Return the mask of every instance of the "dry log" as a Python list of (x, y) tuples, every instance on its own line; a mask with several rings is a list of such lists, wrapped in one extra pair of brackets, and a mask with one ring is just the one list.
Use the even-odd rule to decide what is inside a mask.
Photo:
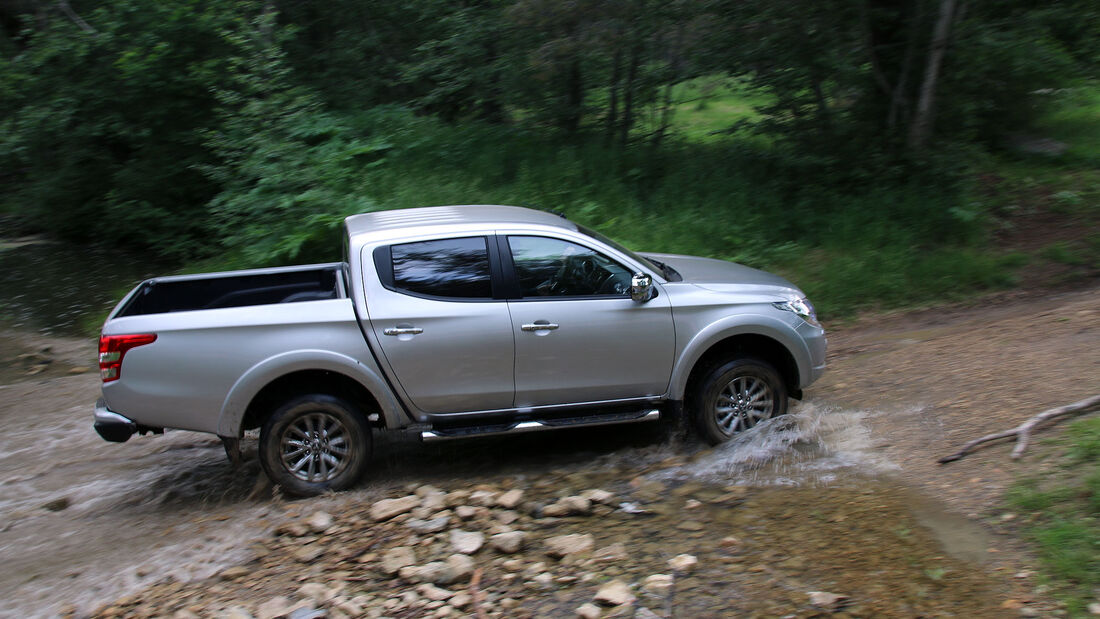
[(1100, 404), (1100, 395), (1095, 395), (1075, 403), (1050, 409), (1034, 416), (1014, 428), (1004, 431), (987, 435), (971, 441), (967, 443), (957, 452), (939, 459), (938, 462), (942, 464), (961, 459), (975, 447), (984, 443), (1013, 436), (1017, 437), (1017, 443), (1011, 454), (1012, 459), (1018, 459), (1028, 447), (1031, 433), (1038, 424), (1057, 417), (1079, 412), (1092, 408)]

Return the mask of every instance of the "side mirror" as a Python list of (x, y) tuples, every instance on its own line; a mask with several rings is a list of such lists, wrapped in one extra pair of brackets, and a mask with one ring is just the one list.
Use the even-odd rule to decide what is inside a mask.
[(643, 303), (647, 302), (656, 296), (656, 289), (654, 288), (651, 276), (640, 272), (632, 275), (631, 286), (631, 299), (637, 303)]

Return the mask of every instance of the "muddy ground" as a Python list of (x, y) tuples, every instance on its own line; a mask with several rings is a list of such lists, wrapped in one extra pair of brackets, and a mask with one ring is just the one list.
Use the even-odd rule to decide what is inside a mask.
[[(870, 317), (849, 325), (830, 325), (830, 368), (791, 415), (714, 451), (654, 425), (423, 445), (402, 436), (378, 436), (373, 471), (358, 489), (330, 497), (291, 502), (264, 485), (254, 458), (234, 472), (211, 437), (178, 431), (113, 446), (92, 433), (89, 412), (97, 393), (92, 343), (11, 332), (0, 335), (0, 394), (7, 431), (0, 441), (0, 537), (2, 614), (17, 616), (277, 616), (281, 613), (407, 617), (434, 616), (569, 617), (581, 610), (594, 616), (760, 617), (859, 616), (1056, 616), (1064, 614), (1039, 583), (1029, 551), (1012, 533), (1000, 496), (1015, 476), (1043, 468), (1041, 443), (1020, 461), (1009, 460), (1010, 445), (994, 444), (948, 466), (935, 461), (971, 438), (1014, 425), (1032, 414), (1100, 391), (1100, 289), (1038, 297), (996, 297), (964, 306)], [(591, 548), (557, 557), (546, 554), (552, 538), (564, 535), (590, 536)], [(406, 500), (408, 510), (380, 520), (372, 509), (382, 499)], [(391, 575), (384, 559), (411, 547), (416, 561)], [(494, 546), (493, 535), (521, 531), (522, 546), (510, 553)], [(461, 553), (451, 538), (457, 532), (483, 535), (484, 545)], [(523, 491), (515, 504), (498, 502), (509, 489)], [(422, 567), (455, 562), (444, 576)], [(435, 519), (442, 529), (425, 530), (415, 522)], [(573, 509), (551, 516), (563, 497)]]

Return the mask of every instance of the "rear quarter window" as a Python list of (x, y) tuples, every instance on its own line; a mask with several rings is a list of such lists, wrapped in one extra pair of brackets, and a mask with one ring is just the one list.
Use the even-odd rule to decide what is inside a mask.
[(492, 297), (489, 256), (486, 237), (467, 237), (396, 244), (389, 247), (389, 258), (386, 271), (380, 272), (384, 282), (397, 291), (434, 297), (472, 299)]

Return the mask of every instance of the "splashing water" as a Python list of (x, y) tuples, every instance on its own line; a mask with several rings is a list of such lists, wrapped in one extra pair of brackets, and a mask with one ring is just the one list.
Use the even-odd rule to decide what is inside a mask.
[[(858, 472), (863, 477), (900, 468), (876, 450), (867, 420), (881, 413), (858, 410), (844, 410), (804, 401), (790, 414), (768, 420), (739, 435), (681, 467), (660, 472), (655, 477), (670, 479), (696, 478), (719, 483), (760, 486), (785, 485), (827, 485), (840, 482), (844, 471)], [(914, 407), (901, 412), (905, 414), (919, 414), (924, 407)]]

